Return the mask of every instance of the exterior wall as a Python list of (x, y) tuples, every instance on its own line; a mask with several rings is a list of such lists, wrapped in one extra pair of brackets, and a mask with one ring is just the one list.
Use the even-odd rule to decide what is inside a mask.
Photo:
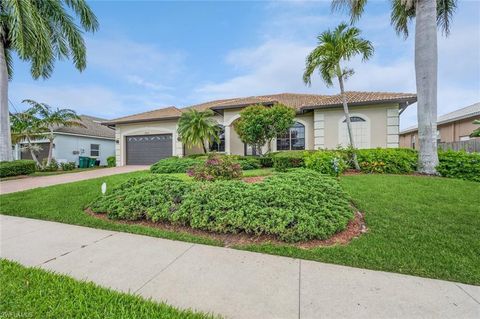
[[(383, 105), (359, 106), (349, 106), (350, 116), (358, 115), (365, 119), (368, 123), (369, 139), (369, 148), (383, 147), (398, 147), (398, 126), (399, 122), (398, 113), (398, 104), (385, 104)], [(339, 129), (341, 124), (344, 119), (344, 114), (343, 109), (337, 108), (324, 110), (316, 109), (314, 112), (314, 149), (333, 149), (338, 147), (340, 143)]]
[[(465, 119), (448, 123), (442, 124), (437, 127), (438, 133), (438, 138), (440, 142), (453, 142), (460, 141), (460, 138), (469, 136), (478, 126), (472, 123), (477, 118), (473, 117), (469, 118)], [(414, 138), (416, 142), (415, 148), (418, 149), (418, 131), (416, 130), (411, 132), (400, 134), (400, 147), (413, 148), (412, 139)]]
[[(78, 166), (79, 156), (83, 156), (90, 157), (90, 144), (99, 144), (99, 156), (95, 158), (100, 159), (100, 165), (107, 165), (107, 157), (115, 155), (115, 141), (110, 139), (98, 138), (73, 135), (59, 134), (55, 134), (54, 147), (52, 151), (52, 157), (61, 162), (76, 162)], [(16, 148), (14, 159), (20, 159), (20, 149), (17, 143)], [(46, 143), (49, 141), (45, 139), (46, 140), (40, 140), (34, 142), (38, 143)], [(74, 154), (74, 152), (78, 152), (78, 154)]]
[[(100, 165), (107, 165), (107, 157), (115, 155), (115, 141), (110, 139), (104, 139), (87, 137), (83, 137), (71, 135), (59, 135), (61, 134), (55, 136), (54, 142), (55, 146), (53, 150), (53, 157), (58, 161), (74, 161), (78, 164), (79, 156), (95, 157), (90, 155), (90, 144), (99, 144), (99, 156), (94, 158), (100, 159)], [(74, 152), (78, 152), (78, 154), (74, 154)]]
[(163, 120), (165, 121), (145, 122), (130, 124), (116, 124), (116, 139), (118, 142), (118, 146), (116, 149), (117, 166), (122, 166), (126, 165), (126, 136), (141, 135), (168, 134), (172, 134), (172, 148), (173, 156), (183, 156), (183, 144), (178, 140), (177, 127), (178, 120)]

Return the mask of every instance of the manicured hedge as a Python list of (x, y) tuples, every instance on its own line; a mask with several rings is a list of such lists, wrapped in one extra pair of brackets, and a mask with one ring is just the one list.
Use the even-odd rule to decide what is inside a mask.
[(437, 170), (442, 176), (447, 177), (457, 178), (466, 180), (470, 180), (480, 182), (480, 153), (468, 153), (464, 151), (454, 151), (450, 150), (448, 151), (439, 151), (439, 165), (437, 166)]
[(360, 149), (356, 151), (357, 157), (361, 170), (366, 173), (377, 173), (400, 174), (405, 174), (415, 172), (417, 165), (417, 157), (418, 155), (416, 151), (410, 149), (398, 148), (378, 148), (374, 149)]
[(272, 160), (273, 168), (278, 171), (285, 171), (290, 168), (304, 167), (304, 159), (306, 154), (310, 152), (302, 150), (300, 151), (285, 151), (275, 152), (268, 155)]
[(93, 211), (107, 213), (110, 218), (135, 220), (144, 219), (167, 222), (189, 226), (193, 228), (222, 233), (238, 233), (242, 232), (258, 235), (271, 235), (288, 242), (295, 242), (313, 239), (325, 239), (344, 229), (353, 215), (347, 195), (333, 178), (308, 170), (299, 169), (285, 173), (281, 173), (268, 177), (263, 182), (250, 184), (239, 180), (226, 180), (211, 182), (201, 182), (185, 181), (167, 176), (156, 175), (132, 179), (116, 188), (106, 195), (98, 198), (91, 206)]
[(168, 157), (170, 158), (163, 159), (154, 164), (150, 168), (151, 173), (186, 173), (188, 169), (192, 168), (195, 164), (202, 163), (204, 160), (193, 158), (185, 157), (181, 158), (177, 157)]
[(21, 175), (27, 175), (35, 172), (36, 168), (36, 163), (32, 160), (17, 160), (15, 161), (10, 161), (0, 162), (0, 177), (16, 176)]
[(304, 158), (305, 167), (314, 170), (323, 174), (327, 174), (333, 176), (337, 176), (343, 173), (348, 167), (348, 165), (345, 159), (345, 154), (341, 152), (335, 151), (319, 151), (310, 153)]

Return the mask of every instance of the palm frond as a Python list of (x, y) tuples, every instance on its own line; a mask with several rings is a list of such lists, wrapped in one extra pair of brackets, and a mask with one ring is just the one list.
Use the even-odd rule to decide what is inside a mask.
[(360, 16), (363, 14), (367, 1), (368, 0), (332, 0), (332, 11), (337, 11), (346, 12), (351, 15), (350, 16), (350, 20), (351, 24), (359, 20)]
[(443, 34), (448, 36), (450, 31), (450, 25), (452, 18), (453, 20), (453, 15), (457, 7), (457, 0), (437, 0), (437, 26), (441, 29)]

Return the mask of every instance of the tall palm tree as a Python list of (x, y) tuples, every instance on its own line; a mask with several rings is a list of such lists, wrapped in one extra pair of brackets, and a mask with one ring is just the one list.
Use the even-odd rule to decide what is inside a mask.
[(363, 61), (367, 60), (374, 54), (374, 49), (370, 41), (364, 39), (359, 37), (361, 31), (355, 27), (349, 27), (343, 22), (332, 31), (328, 30), (322, 33), (317, 37), (318, 41), (318, 45), (308, 56), (306, 60), (306, 67), (303, 76), (304, 83), (311, 86), (311, 76), (317, 68), (326, 86), (333, 86), (333, 79), (337, 78), (339, 84), (346, 121), (350, 146), (353, 150), (353, 161), (356, 169), (360, 169), (354, 149), (355, 145), (352, 131), (347, 99), (344, 86), (344, 81), (354, 73), (353, 69), (342, 68), (341, 63), (348, 61), (354, 56), (358, 54), (362, 56)]
[(76, 114), (76, 112), (70, 109), (61, 109), (59, 108), (53, 109), (48, 105), (44, 103), (39, 103), (33, 100), (28, 99), (21, 102), (30, 104), (35, 112), (39, 114), (41, 123), (44, 130), (48, 130), (48, 134), (43, 134), (49, 141), (49, 149), (47, 161), (46, 166), (50, 165), (52, 158), (53, 144), (55, 136), (54, 134), (54, 130), (59, 127), (84, 127), (84, 125), (80, 122), (81, 118)]
[[(13, 74), (12, 55), (15, 51), (21, 60), (29, 61), (31, 65), (31, 73), (34, 79), (47, 78), (53, 73), (54, 63), (57, 59), (71, 58), (76, 68), (81, 72), (86, 66), (86, 49), (81, 30), (94, 32), (98, 27), (97, 19), (85, 0), (64, 0), (60, 1), (50, 0), (0, 0), (0, 161), (12, 159), (8, 104), (8, 83)], [(70, 12), (79, 18), (79, 26), (75, 21)]]
[[(448, 36), (450, 28), (450, 23), (457, 4), (457, 0), (391, 0), (392, 7), (391, 16), (391, 22), (397, 33), (407, 37), (409, 33), (408, 23), (415, 18), (415, 58), (416, 86), (418, 99), (417, 104), (418, 134), (420, 147), (419, 152), (418, 171), (426, 174), (436, 174), (436, 167), (438, 163), (437, 140), (436, 134), (437, 130), (437, 71), (438, 67), (437, 26)], [(367, 0), (332, 0), (333, 9), (347, 9), (350, 13), (352, 22), (358, 20), (364, 10)]]
[(178, 132), (183, 143), (188, 146), (202, 146), (204, 153), (207, 153), (205, 141), (214, 139), (218, 141), (219, 127), (212, 117), (214, 114), (212, 110), (200, 111), (192, 109), (181, 115), (178, 125)]

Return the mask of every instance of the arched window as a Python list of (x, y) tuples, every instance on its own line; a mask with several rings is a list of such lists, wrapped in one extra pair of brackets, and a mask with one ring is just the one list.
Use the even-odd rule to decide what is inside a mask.
[(220, 130), (219, 131), (219, 141), (218, 141), (214, 139), (210, 141), (210, 151), (223, 152), (225, 152), (225, 128), (223, 125), (219, 125)]
[[(352, 115), (350, 117), (353, 139), (354, 137), (355, 147), (360, 148), (370, 148), (370, 124), (367, 117), (363, 115)], [(346, 118), (343, 118), (339, 124), (339, 144), (346, 148), (350, 144), (346, 121)]]
[(277, 136), (277, 150), (305, 150), (305, 126), (299, 122), (295, 122), (293, 126), (289, 130), (283, 134)]

